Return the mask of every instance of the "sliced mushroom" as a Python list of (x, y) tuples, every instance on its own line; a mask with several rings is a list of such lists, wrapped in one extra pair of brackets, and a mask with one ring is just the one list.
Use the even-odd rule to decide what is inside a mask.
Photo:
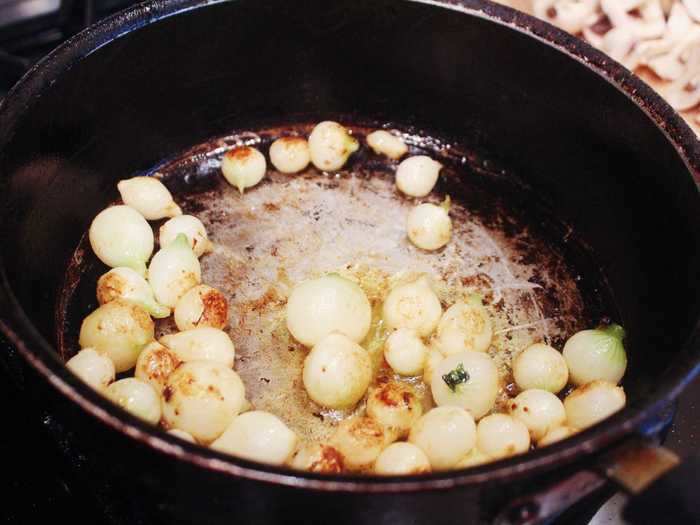
[(666, 19), (659, 0), (601, 0), (602, 11), (608, 16), (613, 26), (629, 33), (633, 40), (649, 39), (661, 37), (666, 29)]
[(574, 34), (579, 33), (591, 22), (591, 18), (595, 13), (598, 4), (598, 0), (534, 0), (533, 9), (535, 15), (557, 26), (566, 31)]
[(683, 5), (684, 5), (692, 19), (699, 23), (700, 23), (700, 0), (681, 0)]
[(664, 94), (668, 102), (678, 111), (683, 111), (691, 109), (700, 104), (700, 40), (695, 45), (690, 47), (681, 55), (681, 59), (685, 60), (686, 70), (680, 77), (669, 85)]

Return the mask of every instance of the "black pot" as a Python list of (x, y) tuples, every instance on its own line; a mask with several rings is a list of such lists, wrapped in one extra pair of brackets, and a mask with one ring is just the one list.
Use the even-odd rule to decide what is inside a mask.
[[(613, 461), (642, 433), (642, 424), (678, 395), (700, 368), (697, 289), (700, 284), (700, 197), (695, 180), (700, 172), (700, 145), (682, 120), (648, 87), (617, 64), (580, 41), (526, 15), (481, 0), (445, 1), (356, 0), (352, 2), (253, 0), (220, 1), (178, 0), (143, 4), (104, 21), (67, 42), (30, 71), (0, 105), (0, 168), (2, 191), (2, 284), (0, 326), (15, 347), (6, 353), (23, 387), (38, 399), (81, 474), (96, 491), (120, 491), (133, 512), (153, 522), (242, 523), (284, 522), (469, 523), (499, 518), (526, 523), (553, 514), (602, 483), (592, 467)], [(156, 431), (116, 409), (69, 374), (53, 347), (57, 301), (67, 263), (93, 216), (113, 198), (116, 180), (151, 167), (182, 150), (232, 129), (335, 115), (400, 123), (458, 138), (513, 167), (589, 245), (629, 335), (630, 365), (625, 383), (629, 404), (620, 414), (562, 443), (521, 456), (469, 470), (409, 478), (324, 477), (255, 464), (191, 446)], [(523, 495), (552, 486), (533, 499), (516, 500)]]

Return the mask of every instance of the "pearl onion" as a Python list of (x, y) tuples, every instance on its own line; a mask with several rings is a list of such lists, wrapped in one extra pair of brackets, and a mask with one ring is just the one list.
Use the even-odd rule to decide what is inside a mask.
[(277, 417), (270, 413), (262, 411), (250, 411), (236, 417), (221, 436), (211, 444), (211, 448), (242, 458), (267, 464), (282, 465), (290, 458), (294, 451), (297, 443), (297, 436)]
[(530, 449), (530, 435), (526, 426), (520, 421), (506, 414), (492, 414), (480, 420), (477, 427), (477, 445), (478, 449), (488, 456), (494, 459), (499, 459), (526, 452)]
[(117, 299), (99, 307), (84, 319), (81, 326), (79, 338), (79, 343), (82, 348), (91, 347), (101, 354), (105, 355), (113, 361), (116, 372), (123, 372), (133, 367), (143, 347), (154, 339), (154, 324), (150, 316), (138, 305), (119, 299)]
[(384, 353), (384, 357), (391, 368), (397, 373), (404, 376), (415, 376), (422, 373), (427, 354), (427, 349), (415, 330), (408, 328), (399, 328), (390, 335), (385, 342)]
[(466, 411), (457, 407), (445, 406), (432, 409), (420, 418), (410, 431), (409, 441), (419, 447), (427, 456), (433, 469), (438, 470), (445, 470), (451, 468), (475, 446), (476, 440), (476, 427), (473, 417)]
[(202, 327), (163, 336), (160, 340), (179, 360), (184, 362), (200, 360), (218, 362), (232, 369), (235, 356), (235, 347), (227, 333), (219, 329), (208, 327)]
[(396, 184), (399, 190), (407, 195), (415, 197), (423, 197), (427, 195), (431, 192), (437, 181), (442, 164), (434, 160), (427, 156), (420, 155), (407, 158), (399, 164), (396, 174)]
[(156, 392), (151, 385), (134, 378), (126, 378), (115, 382), (106, 388), (106, 396), (115, 403), (133, 415), (151, 424), (157, 424), (161, 418), (161, 411), (160, 400)]
[(170, 308), (157, 303), (150, 285), (141, 275), (132, 269), (127, 267), (119, 267), (111, 270), (100, 277), (97, 284), (97, 298), (100, 305), (105, 304), (117, 298), (121, 298), (139, 305), (151, 315), (156, 318), (164, 318), (170, 316)]
[(304, 361), (303, 374), (303, 380), (304, 386), (310, 398), (319, 405), (331, 408), (340, 409), (352, 407), (363, 397), (370, 383), (372, 372), (371, 360), (366, 350), (342, 334), (332, 333), (323, 339), (313, 348)]
[(181, 215), (182, 211), (174, 201), (171, 194), (161, 181), (153, 177), (142, 176), (139, 176), (128, 179), (119, 181), (117, 185), (121, 197), (125, 204), (133, 208), (143, 215), (147, 220), (154, 220)]
[(626, 403), (626, 397), (622, 388), (605, 381), (593, 381), (577, 388), (568, 395), (564, 401), (568, 424), (577, 429), (587, 428), (610, 416), (624, 407)]
[(352, 417), (342, 421), (330, 439), (331, 445), (337, 449), (344, 458), (344, 464), (347, 469), (357, 471), (371, 467), (381, 452), (391, 440), (385, 433), (381, 425), (373, 419), (366, 417)]
[(422, 407), (415, 390), (411, 385), (395, 381), (391, 381), (374, 388), (370, 393), (367, 400), (367, 415), (381, 424), (386, 430), (389, 435), (394, 435), (398, 438), (407, 436), (411, 427), (421, 416), (423, 412)]
[(107, 357), (99, 353), (94, 348), (84, 348), (71, 358), (66, 364), (67, 368), (95, 390), (101, 390), (108, 386), (115, 378), (115, 368), (113, 362)]
[(381, 475), (402, 475), (427, 473), (431, 470), (429, 460), (423, 451), (418, 447), (410, 443), (404, 442), (394, 443), (381, 452), (375, 463), (374, 472)]
[(154, 341), (146, 346), (140, 353), (136, 362), (134, 376), (138, 379), (151, 385), (158, 393), (162, 392), (168, 378), (174, 371), (181, 362), (168, 348), (159, 343)]
[(175, 241), (159, 250), (152, 259), (148, 269), (148, 280), (154, 292), (157, 301), (169, 307), (175, 307), (179, 299), (189, 290), (201, 282), (201, 269), (199, 261), (190, 247), (184, 234), (179, 234)]
[(178, 429), (172, 429), (167, 431), (167, 433), (178, 438), (191, 443), (196, 443), (195, 439), (188, 433)]
[(428, 386), (430, 386), (434, 372), (437, 367), (444, 359), (443, 354), (438, 350), (433, 347), (431, 347), (428, 351), (427, 357), (426, 357), (423, 375), (423, 382)]
[(481, 299), (474, 299), (467, 303), (461, 302), (453, 304), (443, 315), (437, 327), (437, 336), (436, 344), (443, 354), (447, 356), (465, 351), (485, 352), (490, 345), (493, 333), (490, 317), (486, 309), (481, 303)]
[(287, 303), (287, 327), (295, 339), (307, 346), (312, 346), (332, 332), (340, 332), (356, 343), (362, 341), (369, 331), (371, 320), (371, 306), (364, 292), (356, 283), (336, 275), (328, 275), (315, 279), (308, 280), (299, 284), (292, 290)]
[(219, 291), (207, 285), (198, 285), (186, 292), (178, 301), (174, 310), (174, 320), (179, 330), (187, 330), (202, 327), (209, 327), (223, 329), (228, 323), (228, 302), (225, 296)]
[(420, 336), (425, 337), (431, 334), (437, 325), (442, 313), (442, 309), (439, 299), (433, 290), (427, 277), (423, 276), (413, 282), (397, 286), (392, 289), (384, 301), (382, 312), (387, 328), (392, 329), (405, 328), (414, 329)]
[(311, 443), (299, 448), (290, 462), (290, 466), (294, 469), (313, 472), (328, 473), (339, 473), (343, 471), (344, 467), (344, 459), (341, 453), (335, 448), (328, 444), (322, 443)]
[(525, 424), (529, 431), (532, 439), (536, 441), (540, 439), (552, 429), (564, 424), (566, 417), (564, 406), (557, 396), (546, 390), (530, 389), (521, 393), (510, 402), (509, 406), (511, 415)]
[[(431, 381), (431, 390), (435, 403), (439, 406), (456, 406), (466, 409), (477, 420), (489, 412), (495, 404), (499, 389), (499, 383), (498, 370), (492, 359), (486, 353), (469, 351), (447, 357), (435, 368)], [(446, 380), (445, 376), (457, 374), (456, 381), (452, 381), (454, 391), (450, 386), (450, 378)], [(467, 375), (459, 379), (459, 373), (462, 368)]]
[(163, 393), (163, 417), (168, 428), (176, 428), (188, 432), (199, 442), (206, 443), (212, 442), (222, 434), (242, 408), (245, 398), (244, 386), (238, 374), (228, 367), (219, 363), (208, 361), (193, 361), (181, 364), (168, 378)]
[(463, 469), (478, 466), (489, 462), (493, 460), (488, 456), (482, 452), (475, 446), (468, 454), (461, 459), (459, 461), (454, 467), (454, 469)]
[(439, 249), (448, 243), (451, 237), (452, 231), (452, 223), (447, 211), (443, 207), (428, 203), (423, 203), (413, 208), (409, 213), (407, 219), (407, 230), (410, 241), (419, 248), (430, 251)]
[(550, 346), (538, 343), (530, 346), (520, 353), (513, 362), (513, 374), (516, 383), (521, 390), (526, 390), (535, 388), (549, 391), (556, 394), (564, 388), (568, 381), (569, 374), (567, 365), (562, 354)]
[(359, 143), (348, 132), (343, 126), (335, 122), (329, 121), (325, 121), (316, 125), (310, 134), (308, 142), (311, 161), (318, 169), (325, 171), (332, 171), (339, 170), (346, 162), (349, 156), (359, 148)]
[(100, 212), (92, 222), (89, 231), (89, 238), (92, 249), (99, 259), (108, 266), (113, 267), (127, 266), (135, 270), (141, 275), (145, 275), (145, 265), (153, 251), (154, 242), (153, 231), (142, 215), (129, 206), (120, 205), (110, 207)]
[(261, 181), (265, 174), (266, 170), (266, 161), (264, 155), (254, 148), (246, 146), (241, 146), (225, 153), (221, 165), (223, 175), (230, 184), (238, 189), (241, 194), (246, 189), (255, 186)]
[(409, 150), (401, 138), (384, 130), (378, 130), (371, 133), (366, 137), (367, 143), (376, 154), (382, 154), (392, 159), (397, 160)]
[(306, 168), (310, 161), (310, 155), (308, 143), (306, 140), (300, 137), (283, 137), (274, 141), (270, 147), (269, 152), (270, 160), (274, 167), (280, 172), (288, 174), (300, 172)]
[(552, 429), (548, 431), (546, 435), (539, 440), (537, 444), (540, 447), (547, 446), (571, 436), (577, 431), (573, 428), (568, 426), (561, 426)]
[(209, 241), (205, 227), (199, 219), (190, 215), (182, 215), (166, 221), (160, 228), (159, 233), (159, 242), (161, 247), (168, 246), (176, 239), (179, 234), (184, 234), (190, 246), (198, 257), (213, 250), (213, 244)]
[(616, 384), (621, 380), (625, 372), (627, 364), (626, 352), (623, 345), (624, 331), (619, 325), (614, 324), (602, 328), (580, 331), (567, 340), (562, 353), (569, 370), (571, 382), (578, 386), (597, 380), (601, 380)]

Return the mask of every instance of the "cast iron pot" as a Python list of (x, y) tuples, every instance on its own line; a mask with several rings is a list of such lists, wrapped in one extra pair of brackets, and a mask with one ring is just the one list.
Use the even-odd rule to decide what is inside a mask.
[[(602, 484), (601, 472), (628, 482), (658, 462), (659, 454), (640, 442), (646, 421), (676, 397), (697, 372), (700, 353), (697, 295), (700, 263), (700, 199), (696, 182), (700, 167), (700, 145), (682, 120), (649, 88), (617, 64), (576, 39), (528, 16), (481, 0), (447, 1), (358, 0), (345, 2), (270, 0), (176, 0), (143, 4), (93, 26), (59, 48), (30, 71), (0, 105), (0, 169), (2, 189), (2, 293), (0, 297), (0, 326), (14, 347), (2, 353), (26, 395), (34, 396), (76, 469), (98, 496), (118, 492), (132, 513), (149, 522), (465, 523), (487, 521), (532, 523), (544, 520)], [(112, 198), (116, 181), (230, 129), (333, 115), (398, 122), (459, 138), (512, 166), (591, 247), (629, 336), (630, 364), (625, 381), (628, 407), (607, 421), (564, 442), (526, 455), (469, 470), (409, 478), (325, 477), (258, 465), (191, 446), (155, 431), (111, 406), (68, 373), (52, 345), (57, 297), (67, 263), (93, 216)], [(644, 503), (658, 504), (668, 519), (691, 520), (698, 503), (681, 497), (695, 491), (686, 477), (694, 466), (687, 464), (651, 486), (657, 497), (637, 501), (636, 519), (650, 518)]]

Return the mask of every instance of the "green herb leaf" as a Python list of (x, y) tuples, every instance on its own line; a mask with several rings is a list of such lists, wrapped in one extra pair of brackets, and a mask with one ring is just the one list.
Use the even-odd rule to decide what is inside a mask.
[(457, 367), (448, 373), (442, 376), (443, 381), (445, 382), (452, 392), (456, 392), (458, 385), (465, 383), (469, 381), (470, 377), (468, 373), (464, 368), (462, 363), (459, 363)]

